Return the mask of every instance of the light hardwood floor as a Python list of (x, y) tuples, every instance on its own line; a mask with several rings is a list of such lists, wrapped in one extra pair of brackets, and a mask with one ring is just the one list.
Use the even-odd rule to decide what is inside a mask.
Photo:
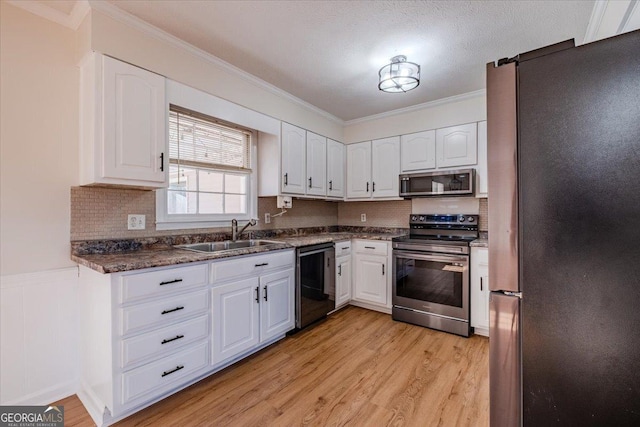
[[(120, 426), (372, 426), (489, 426), (488, 338), (476, 336), (466, 339), (445, 333), (394, 321), (387, 315), (355, 307), (349, 307), (332, 315), (325, 321), (309, 329), (287, 338), (240, 362), (116, 424)], [(94, 425), (74, 395), (57, 403), (65, 406), (66, 426)]]

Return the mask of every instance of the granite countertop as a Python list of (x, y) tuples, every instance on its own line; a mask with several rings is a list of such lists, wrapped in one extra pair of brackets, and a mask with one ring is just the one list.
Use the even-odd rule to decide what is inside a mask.
[(353, 239), (388, 240), (405, 234), (400, 232), (379, 233), (373, 232), (330, 232), (314, 234), (290, 236), (279, 236), (267, 240), (282, 242), (274, 245), (245, 248), (209, 253), (203, 253), (185, 249), (176, 248), (171, 245), (159, 244), (152, 247), (135, 250), (101, 253), (72, 253), (71, 258), (74, 262), (104, 274), (121, 272), (148, 268), (183, 264), (192, 262), (207, 261), (244, 255), (255, 254), (331, 242), (348, 240)]
[(488, 248), (488, 239), (486, 238), (480, 238), (471, 242), (470, 245), (471, 247), (475, 247)]

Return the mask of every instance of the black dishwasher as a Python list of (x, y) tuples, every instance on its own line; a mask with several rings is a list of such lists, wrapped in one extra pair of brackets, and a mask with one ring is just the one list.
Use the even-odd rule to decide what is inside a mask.
[(296, 328), (301, 329), (322, 318), (335, 309), (335, 251), (333, 243), (328, 243), (302, 247), (297, 249), (296, 303)]

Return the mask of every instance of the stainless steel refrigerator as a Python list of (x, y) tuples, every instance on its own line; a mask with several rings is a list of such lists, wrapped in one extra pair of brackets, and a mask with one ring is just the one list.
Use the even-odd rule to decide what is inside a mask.
[(490, 331), (490, 426), (640, 426), (640, 31), (636, 31), (578, 47), (571, 40), (487, 65), (487, 84), (489, 219)]

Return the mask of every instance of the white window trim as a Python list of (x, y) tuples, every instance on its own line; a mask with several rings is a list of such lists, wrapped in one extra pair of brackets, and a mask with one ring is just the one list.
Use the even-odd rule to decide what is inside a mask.
[[(156, 230), (198, 229), (200, 228), (227, 227), (231, 225), (231, 220), (247, 221), (257, 217), (258, 189), (258, 167), (257, 148), (259, 131), (274, 134), (279, 134), (280, 122), (273, 118), (222, 99), (174, 81), (167, 80), (166, 92), (165, 125), (169, 121), (169, 105), (173, 104), (252, 129), (256, 131), (251, 139), (251, 146), (250, 150), (252, 171), (249, 177), (249, 182), (247, 198), (247, 214), (216, 214), (208, 218), (200, 214), (198, 219), (188, 215), (167, 215), (167, 189), (156, 190)], [(169, 143), (168, 126), (166, 126), (167, 153)]]

